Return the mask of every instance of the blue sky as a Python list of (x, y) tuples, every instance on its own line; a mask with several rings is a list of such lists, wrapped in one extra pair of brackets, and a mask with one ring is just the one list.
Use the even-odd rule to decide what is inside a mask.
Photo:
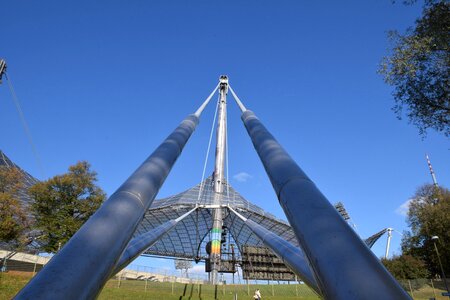
[[(449, 140), (433, 132), (423, 140), (416, 129), (405, 120), (399, 121), (391, 110), (393, 103), (390, 88), (375, 71), (388, 46), (386, 31), (391, 29), (406, 30), (421, 13), (421, 4), (406, 6), (386, 0), (367, 1), (118, 1), (11, 1), (2, 3), (0, 56), (7, 60), (9, 72), (43, 164), (44, 172), (40, 171), (19, 119), (6, 84), (0, 85), (0, 148), (15, 162), (41, 180), (64, 172), (68, 166), (80, 160), (88, 160), (99, 175), (99, 184), (110, 195), (188, 113), (192, 113), (214, 88), (220, 74), (228, 74), (231, 85), (249, 109), (253, 110), (332, 203), (343, 202), (363, 238), (389, 226), (401, 231), (406, 229), (405, 217), (395, 212), (415, 191), (418, 186), (431, 181), (424, 156), (429, 153), (439, 182), (447, 187), (450, 180)], [(262, 166), (243, 127), (237, 106), (229, 100), (229, 166), (231, 183), (246, 198), (280, 218), (284, 216)], [(180, 192), (200, 182), (214, 108), (211, 104), (204, 113), (199, 126), (160, 192), (160, 197)], [(376, 255), (383, 256), (385, 244), (385, 238), (373, 247)], [(394, 234), (392, 250), (399, 252), (400, 235)], [(243, 172), (249, 174), (244, 181), (232, 177)], [(211, 162), (206, 172), (213, 172)]]

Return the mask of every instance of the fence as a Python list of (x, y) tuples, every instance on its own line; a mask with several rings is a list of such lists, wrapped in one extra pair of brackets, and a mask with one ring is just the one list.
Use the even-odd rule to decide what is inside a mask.
[(119, 273), (108, 282), (100, 297), (111, 298), (120, 293), (120, 290), (128, 292), (143, 292), (146, 296), (160, 297), (160, 299), (235, 299), (252, 299), (255, 292), (258, 288), (265, 299), (319, 299), (313, 291), (305, 285), (297, 282), (285, 282), (284, 284), (274, 281), (269, 281), (267, 284), (256, 281), (243, 281), (235, 278), (240, 284), (233, 284), (232, 275), (223, 277), (218, 285), (210, 285), (206, 274), (191, 273), (188, 277), (179, 276), (173, 271), (157, 269), (149, 267), (135, 265), (131, 265)]
[[(447, 297), (442, 295), (446, 290), (446, 285), (444, 279), (411, 279), (407, 280), (399, 280), (399, 282), (406, 291), (411, 295), (413, 299), (450, 299)], [(449, 286), (450, 284), (450, 279), (447, 277), (446, 281)]]
[(46, 263), (50, 260), (50, 257), (44, 257), (42, 256), (29, 254), (21, 252), (0, 250), (0, 271), (3, 272), (9, 271), (22, 272), (27, 274), (31, 277), (41, 270)]
[[(243, 281), (236, 278), (238, 284), (233, 284), (229, 278), (225, 278), (219, 285), (209, 285), (205, 274), (190, 273), (188, 277), (182, 276), (174, 270), (173, 271), (137, 265), (130, 265), (107, 282), (99, 297), (101, 299), (171, 299), (175, 300), (190, 299), (215, 299), (228, 300), (253, 299), (253, 295), (256, 289), (259, 289), (264, 299), (278, 300), (285, 299), (319, 299), (315, 293), (305, 285), (297, 282), (285, 282), (281, 284), (275, 281), (264, 282), (250, 281)], [(51, 258), (23, 253), (0, 250), (0, 299), (8, 299), (14, 296)], [(415, 299), (449, 299), (441, 295), (445, 290), (445, 284), (443, 280), (437, 279), (416, 279), (414, 280), (403, 280), (399, 281), (406, 291)]]
[(116, 295), (122, 295), (121, 290), (124, 294), (131, 295), (131, 291), (135, 293), (139, 291), (150, 298), (157, 296), (161, 299), (218, 299), (222, 300), (249, 299), (253, 299), (254, 292), (259, 289), (264, 299), (320, 299), (310, 288), (303, 284), (244, 284), (227, 285), (229, 284), (212, 285), (192, 282), (193, 283), (165, 282), (158, 282), (146, 280), (124, 280), (112, 279), (107, 284), (99, 299), (105, 299), (112, 298)]

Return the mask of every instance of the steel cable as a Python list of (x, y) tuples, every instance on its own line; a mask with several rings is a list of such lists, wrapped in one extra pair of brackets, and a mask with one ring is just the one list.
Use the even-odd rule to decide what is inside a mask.
[(39, 155), (31, 134), (31, 132), (27, 123), (22, 109), (19, 100), (15, 91), (9, 75), (8, 73), (5, 73), (6, 80), (12, 96), (12, 98), (17, 110), (26, 135), (31, 147), (37, 163), (39, 169), (42, 177), (45, 177), (45, 174), (42, 162)]

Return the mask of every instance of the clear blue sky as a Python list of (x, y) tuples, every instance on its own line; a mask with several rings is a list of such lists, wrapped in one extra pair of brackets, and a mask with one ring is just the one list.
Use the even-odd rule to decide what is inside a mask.
[[(418, 186), (431, 181), (424, 156), (429, 153), (440, 183), (449, 187), (450, 177), (449, 140), (431, 131), (423, 141), (415, 127), (397, 119), (392, 111), (391, 87), (385, 85), (376, 70), (388, 46), (386, 31), (392, 29), (405, 30), (421, 13), (421, 3), (411, 6), (393, 4), (388, 0), (366, 1), (52, 1), (4, 1), (2, 5), (0, 55), (8, 61), (8, 68), (45, 169), (44, 175), (40, 172), (6, 85), (0, 85), (0, 148), (19, 165), (40, 179), (65, 172), (68, 166), (80, 160), (88, 160), (99, 175), (99, 184), (110, 195), (188, 113), (192, 113), (212, 90), (221, 74), (228, 74), (232, 86), (246, 105), (255, 112), (332, 203), (343, 201), (363, 238), (389, 226), (401, 231), (406, 228), (405, 218), (395, 210), (410, 197)], [(242, 125), (237, 107), (230, 100), (229, 115), (230, 178), (244, 171), (252, 176), (244, 183), (231, 178), (231, 184), (249, 200), (280, 217), (284, 216), (269, 182)], [(214, 110), (212, 105), (205, 111), (200, 124), (158, 196), (165, 196), (185, 190), (199, 182)], [(385, 238), (374, 246), (375, 255), (383, 256), (385, 244)], [(400, 235), (394, 235), (392, 250), (399, 252)]]

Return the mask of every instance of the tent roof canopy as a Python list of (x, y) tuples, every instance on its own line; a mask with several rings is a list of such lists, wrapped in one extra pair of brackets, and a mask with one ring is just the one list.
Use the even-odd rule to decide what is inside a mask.
[[(212, 228), (212, 206), (214, 198), (214, 189), (212, 175), (196, 186), (181, 193), (162, 199), (156, 199), (146, 213), (135, 235), (139, 235), (150, 230), (167, 221), (179, 217), (193, 208), (199, 206), (198, 210), (189, 215), (144, 253), (148, 255), (179, 257), (193, 259), (198, 258), (203, 259), (207, 257), (205, 246), (210, 240), (210, 232)], [(230, 239), (239, 249), (238, 258), (244, 245), (259, 246), (264, 246), (261, 240), (248, 229), (244, 223), (227, 209), (228, 206), (236, 210), (241, 214), (277, 234), (299, 248), (297, 239), (288, 223), (263, 210), (245, 199), (228, 184), (224, 182), (225, 186), (221, 201), (224, 215), (223, 224), (227, 228), (230, 235)]]

